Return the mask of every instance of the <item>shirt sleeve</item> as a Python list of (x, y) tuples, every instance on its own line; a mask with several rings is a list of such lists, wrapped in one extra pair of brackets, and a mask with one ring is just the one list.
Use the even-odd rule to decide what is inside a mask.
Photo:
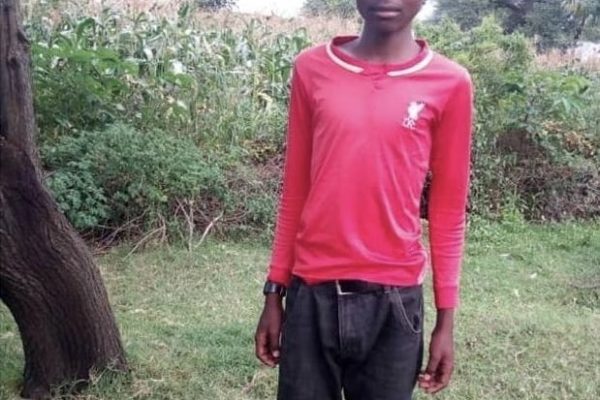
[(287, 286), (290, 282), (294, 258), (294, 247), (300, 221), (301, 214), (310, 188), (310, 171), (312, 147), (312, 120), (311, 105), (297, 67), (295, 66), (292, 74), (288, 121), (287, 140), (282, 194), (280, 200), (268, 278), (270, 280)]
[(465, 75), (454, 88), (448, 100), (433, 136), (430, 166), (432, 177), (429, 201), (429, 231), (435, 302), (437, 309), (457, 308), (459, 300), (459, 283), (465, 237), (467, 196), (469, 184), (473, 105), (473, 89), (470, 77), (465, 71)]

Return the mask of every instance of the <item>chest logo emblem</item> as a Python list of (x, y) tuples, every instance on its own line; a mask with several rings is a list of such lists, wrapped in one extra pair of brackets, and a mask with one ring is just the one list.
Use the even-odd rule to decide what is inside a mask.
[(416, 125), (421, 113), (425, 107), (425, 103), (421, 101), (411, 101), (407, 109), (407, 114), (403, 121), (403, 127), (413, 130), (416, 128)]

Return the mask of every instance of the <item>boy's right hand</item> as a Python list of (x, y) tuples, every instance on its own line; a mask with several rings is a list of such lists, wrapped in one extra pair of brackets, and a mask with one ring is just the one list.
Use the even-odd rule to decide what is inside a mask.
[(258, 325), (255, 337), (255, 349), (257, 358), (266, 365), (273, 368), (279, 363), (280, 353), (280, 339), (283, 313), (282, 300), (281, 296), (277, 294), (267, 294), (265, 300), (265, 304)]

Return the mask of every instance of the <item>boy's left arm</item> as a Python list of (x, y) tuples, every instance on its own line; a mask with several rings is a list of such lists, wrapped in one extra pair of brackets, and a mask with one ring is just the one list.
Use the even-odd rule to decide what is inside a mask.
[(454, 345), (453, 341), (454, 309), (458, 306), (460, 273), (464, 244), (466, 221), (466, 210), (469, 181), (472, 128), (473, 100), (471, 79), (465, 71), (465, 75), (460, 78), (448, 100), (433, 136), (430, 166), (432, 177), (428, 206), (429, 232), (435, 301), (437, 312), (437, 319), (430, 343), (429, 361), (424, 373), (420, 376), (419, 384), (427, 393), (436, 393), (448, 385), (454, 366)]

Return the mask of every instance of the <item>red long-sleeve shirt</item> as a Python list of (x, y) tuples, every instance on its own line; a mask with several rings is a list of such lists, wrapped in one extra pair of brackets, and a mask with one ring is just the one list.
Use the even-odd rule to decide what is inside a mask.
[(355, 38), (339, 36), (330, 43), (304, 51), (296, 58), (292, 79), (284, 182), (268, 279), (287, 285), (293, 273), (311, 283), (340, 279), (358, 279), (390, 285), (414, 285), (423, 282), (428, 263), (427, 253), (423, 245), (419, 213), (420, 197), (428, 169), (432, 174), (429, 202), (429, 228), (435, 299), (438, 308), (452, 308), (457, 305), (460, 270), (465, 230), (465, 209), (468, 190), (472, 117), (472, 85), (467, 70), (430, 50), (424, 41), (418, 41), (421, 51), (412, 61), (399, 65), (372, 64), (352, 57), (340, 49), (339, 45)]

